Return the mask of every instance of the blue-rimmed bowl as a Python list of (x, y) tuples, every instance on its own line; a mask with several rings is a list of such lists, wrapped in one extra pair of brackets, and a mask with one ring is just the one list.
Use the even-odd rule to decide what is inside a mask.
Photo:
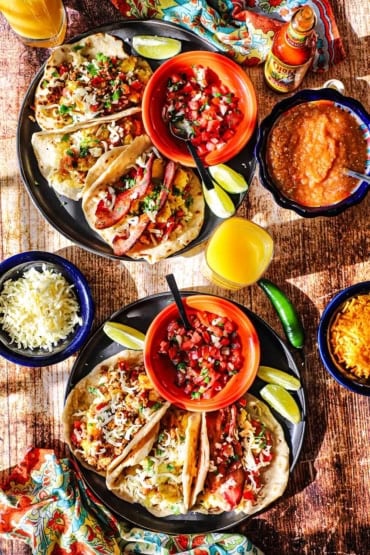
[(370, 281), (366, 281), (355, 284), (344, 289), (332, 298), (324, 310), (319, 323), (317, 336), (318, 340), (318, 348), (322, 363), (331, 376), (340, 384), (349, 390), (363, 395), (370, 396), (370, 380), (358, 378), (352, 373), (346, 370), (336, 359), (332, 351), (330, 343), (330, 335), (331, 327), (337, 314), (342, 308), (347, 301), (354, 297), (365, 294), (370, 295)]
[(51, 270), (64, 276), (67, 282), (72, 285), (79, 305), (79, 313), (82, 323), (76, 325), (72, 332), (63, 340), (58, 343), (50, 352), (43, 349), (30, 349), (17, 347), (17, 343), (11, 342), (9, 335), (0, 327), (0, 355), (13, 363), (28, 367), (39, 367), (52, 365), (66, 359), (80, 349), (87, 339), (90, 333), (94, 316), (94, 303), (89, 285), (85, 277), (77, 267), (65, 258), (48, 252), (38, 251), (27, 251), (13, 256), (3, 261), (0, 265), (0, 294), (7, 279), (16, 280), (22, 277), (27, 270), (34, 268), (41, 272), (44, 265)]
[(284, 208), (291, 209), (303, 217), (334, 216), (362, 201), (369, 189), (370, 185), (364, 181), (359, 181), (357, 186), (350, 196), (335, 204), (317, 207), (310, 207), (304, 206), (283, 195), (272, 179), (269, 169), (266, 155), (270, 131), (280, 116), (293, 107), (303, 103), (325, 100), (331, 101), (348, 111), (356, 118), (367, 142), (367, 158), (365, 174), (370, 176), (370, 115), (356, 99), (346, 96), (331, 88), (324, 88), (313, 90), (309, 89), (303, 90), (277, 103), (270, 114), (261, 123), (259, 130), (255, 151), (259, 166), (260, 181), (265, 188), (271, 192), (276, 202)]

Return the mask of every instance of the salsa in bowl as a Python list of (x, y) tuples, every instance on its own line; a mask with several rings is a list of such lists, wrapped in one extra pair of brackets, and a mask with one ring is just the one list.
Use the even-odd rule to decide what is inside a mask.
[(184, 141), (178, 139), (171, 133), (169, 123), (173, 128), (184, 127), (191, 133), (191, 140), (203, 162), (208, 166), (215, 165), (229, 161), (243, 149), (253, 134), (257, 119), (257, 104), (254, 88), (249, 78), (240, 66), (222, 54), (204, 51), (193, 51), (180, 54), (164, 62), (152, 75), (144, 91), (142, 110), (144, 126), (153, 143), (163, 155), (188, 166), (195, 166)]
[(247, 391), (254, 381), (258, 368), (260, 356), (260, 347), (257, 332), (246, 314), (232, 302), (222, 298), (208, 295), (196, 295), (182, 298), (192, 329), (186, 330), (182, 323), (175, 303), (169, 305), (162, 310), (152, 322), (147, 332), (144, 347), (144, 360), (147, 373), (157, 391), (165, 398), (180, 408), (196, 411), (211, 411), (225, 407), (236, 401)]
[(362, 105), (355, 99), (347, 97), (332, 89), (325, 88), (317, 90), (304, 90), (278, 103), (260, 125), (256, 151), (262, 185), (271, 192), (275, 200), (280, 206), (293, 210), (304, 217), (333, 216), (360, 202), (368, 192), (369, 184), (362, 180), (346, 175), (346, 168), (370, 176), (370, 117)]

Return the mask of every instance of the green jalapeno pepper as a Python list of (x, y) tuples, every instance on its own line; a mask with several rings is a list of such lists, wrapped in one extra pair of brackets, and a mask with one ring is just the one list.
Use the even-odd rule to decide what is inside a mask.
[(293, 347), (298, 349), (302, 349), (304, 344), (304, 331), (299, 314), (293, 304), (283, 291), (278, 286), (267, 279), (262, 278), (257, 282), (270, 300), (280, 319), (287, 338)]

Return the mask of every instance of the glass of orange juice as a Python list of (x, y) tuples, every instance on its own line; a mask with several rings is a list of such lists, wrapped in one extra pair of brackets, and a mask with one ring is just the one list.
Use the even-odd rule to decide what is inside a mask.
[(270, 234), (262, 227), (249, 220), (236, 216), (223, 221), (216, 229), (210, 239), (206, 248), (202, 269), (206, 278), (217, 285), (232, 290), (236, 290), (254, 283), (261, 277), (272, 260), (274, 248), (274, 243)]
[(7, 20), (13, 30), (25, 45), (31, 46), (51, 48), (62, 43), (65, 37), (67, 22), (66, 13), (63, 5), (62, 0), (0, 0), (0, 10)]

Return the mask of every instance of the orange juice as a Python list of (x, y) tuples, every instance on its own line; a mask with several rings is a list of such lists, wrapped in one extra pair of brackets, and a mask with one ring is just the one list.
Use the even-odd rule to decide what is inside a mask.
[(0, 9), (14, 31), (25, 44), (30, 46), (45, 47), (49, 48), (61, 44), (65, 37), (67, 22), (62, 0), (0, 0)]
[(266, 270), (273, 256), (273, 239), (267, 231), (255, 223), (240, 217), (233, 217), (221, 223), (212, 236), (206, 248), (205, 263), (205, 276), (218, 285), (234, 290), (238, 289), (256, 282)]

